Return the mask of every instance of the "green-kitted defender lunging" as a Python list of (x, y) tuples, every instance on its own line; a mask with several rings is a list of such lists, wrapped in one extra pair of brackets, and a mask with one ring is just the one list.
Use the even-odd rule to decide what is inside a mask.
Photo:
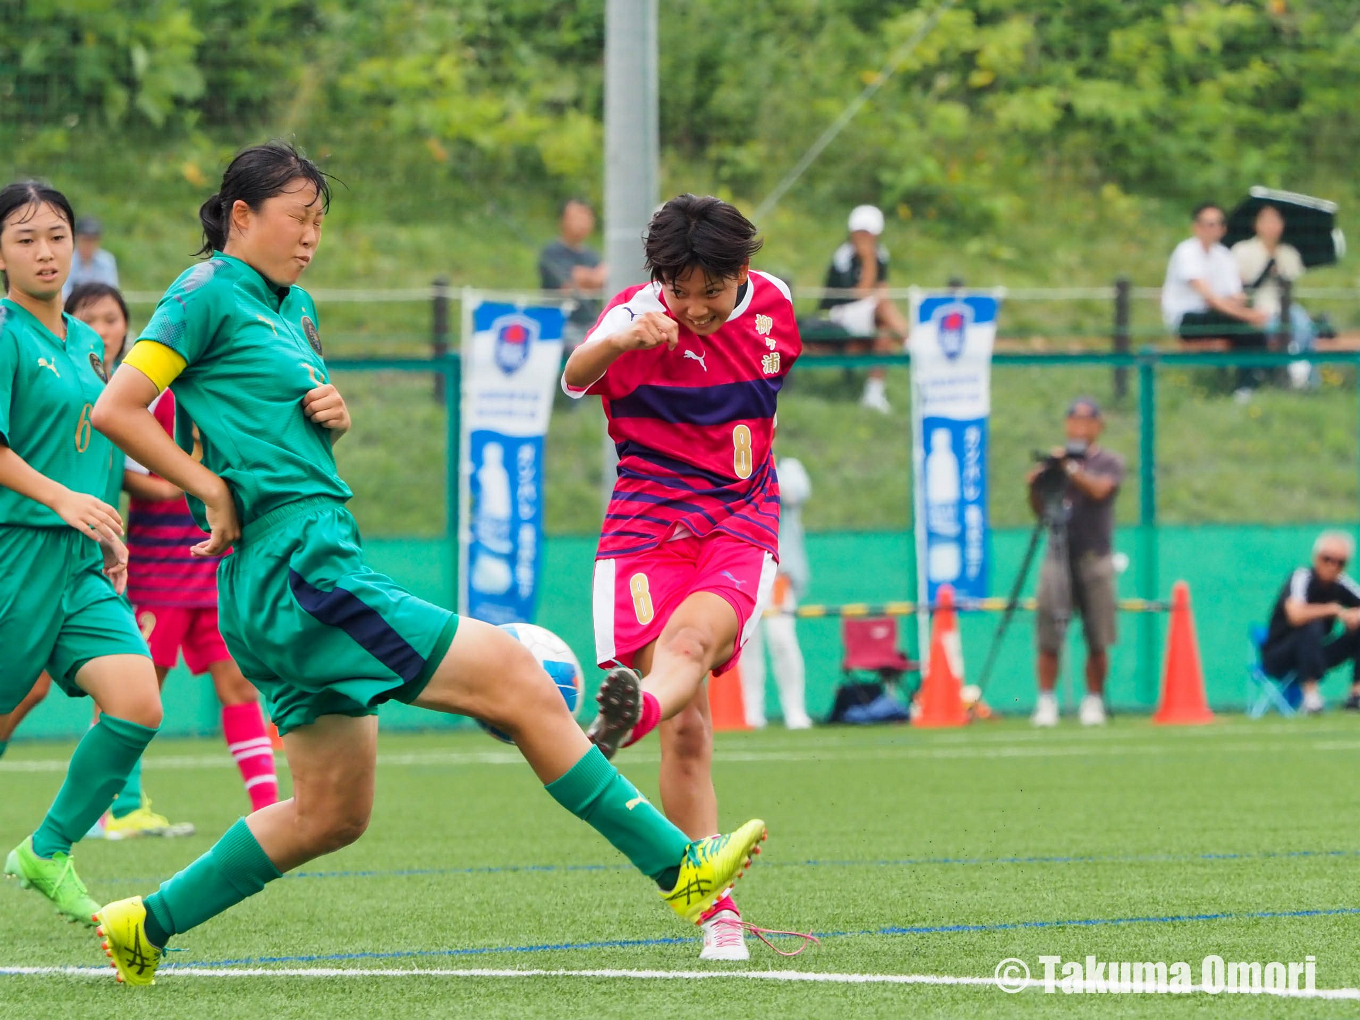
[[(195, 548), (204, 555), (236, 550), (219, 567), (219, 623), (230, 652), (264, 697), (284, 739), (295, 795), (237, 822), (211, 850), (150, 895), (110, 903), (96, 915), (121, 981), (150, 984), (167, 940), (222, 912), (302, 863), (355, 841), (368, 824), (374, 789), (378, 705), (390, 699), (481, 719), (510, 735), (555, 800), (592, 826), (659, 885), (663, 898), (691, 924), (744, 870), (765, 834), (764, 822), (752, 820), (732, 834), (691, 841), (649, 804), (587, 740), (528, 649), (501, 630), (421, 601), (364, 564), (358, 531), (345, 505), (351, 491), (337, 475), (331, 446), (350, 429), (350, 415), (323, 362), (316, 304), (296, 283), (316, 252), (330, 195), (326, 175), (289, 145), (273, 143), (244, 150), (227, 168), (220, 191), (201, 208), (207, 261), (185, 272), (167, 292), (139, 340), (95, 407), (93, 424), (138, 462), (182, 488), (209, 538)], [(187, 433), (172, 441), (145, 408), (172, 383), (180, 411), (200, 428), (203, 462), (191, 458)]]
[(6, 296), (0, 304), (0, 716), (8, 715), (23, 702), (44, 669), (70, 697), (92, 696), (102, 714), (77, 745), (62, 786), (41, 825), (6, 856), (4, 874), (47, 897), (67, 918), (89, 924), (96, 906), (74, 869), (70, 850), (110, 806), (161, 723), (161, 704), (152, 663), (129, 606), (118, 596), (126, 585), (127, 553), (121, 542), (122, 524), (116, 509), (103, 501), (113, 463), (113, 446), (91, 427), (91, 409), (104, 388), (103, 343), (94, 329), (62, 311), (61, 291), (70, 271), (74, 214), (60, 192), (34, 182), (0, 188), (0, 270), (4, 271)]

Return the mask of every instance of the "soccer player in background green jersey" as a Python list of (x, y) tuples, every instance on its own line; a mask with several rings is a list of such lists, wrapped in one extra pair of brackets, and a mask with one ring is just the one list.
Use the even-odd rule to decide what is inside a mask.
[[(293, 780), (293, 798), (257, 811), (233, 826), (211, 850), (150, 895), (109, 903), (98, 914), (106, 950), (124, 982), (150, 984), (168, 939), (231, 907), (290, 869), (355, 841), (368, 825), (374, 791), (378, 705), (392, 699), (448, 713), (474, 716), (509, 734), (554, 799), (593, 827), (659, 885), (662, 897), (691, 924), (743, 872), (764, 834), (764, 822), (754, 819), (732, 834), (691, 841), (665, 818), (590, 744), (532, 654), (508, 633), (419, 600), (364, 564), (358, 529), (345, 506), (351, 491), (337, 475), (332, 447), (351, 427), (350, 413), (325, 368), (315, 301), (295, 283), (316, 254), (330, 197), (327, 176), (291, 146), (274, 142), (244, 150), (227, 167), (220, 189), (200, 209), (207, 258), (174, 282), (94, 410), (93, 423), (138, 462), (186, 491), (193, 512), (210, 536), (195, 549), (204, 556), (235, 550), (218, 569), (220, 628), (233, 657), (266, 699), (283, 740)], [(202, 463), (188, 455), (188, 435), (167, 436), (146, 407), (172, 383), (179, 412), (200, 428)]]
[(58, 191), (35, 183), (18, 183), (0, 189), (0, 263), (7, 294), (0, 307), (0, 646), (0, 715), (8, 715), (26, 698), (44, 669), (69, 696), (91, 695), (102, 714), (76, 747), (63, 785), (40, 826), (7, 856), (3, 873), (49, 898), (66, 917), (89, 924), (98, 908), (74, 871), (70, 850), (109, 806), (161, 723), (162, 711), (154, 669), (129, 607), (118, 597), (126, 584), (127, 553), (121, 542), (122, 523), (117, 510), (104, 501), (113, 460), (113, 446), (91, 427), (92, 408), (104, 386), (103, 344), (97, 333), (62, 310), (61, 291), (70, 269), (74, 217), (69, 203)]

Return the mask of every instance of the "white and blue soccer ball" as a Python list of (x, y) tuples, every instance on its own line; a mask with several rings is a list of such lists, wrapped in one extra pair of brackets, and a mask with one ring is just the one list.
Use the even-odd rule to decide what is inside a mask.
[[(542, 666), (547, 679), (555, 685), (573, 716), (578, 716), (583, 699), (583, 673), (579, 662), (572, 650), (560, 637), (543, 627), (525, 623), (510, 623), (499, 626), (527, 647)], [(479, 720), (478, 725), (491, 736), (505, 743), (514, 743), (508, 735)]]

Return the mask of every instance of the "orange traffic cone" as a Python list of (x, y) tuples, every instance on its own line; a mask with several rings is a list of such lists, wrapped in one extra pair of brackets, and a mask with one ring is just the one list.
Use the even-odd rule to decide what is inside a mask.
[(1190, 604), (1188, 585), (1182, 580), (1173, 585), (1169, 629), (1160, 706), (1153, 718), (1154, 723), (1164, 725), (1199, 725), (1213, 722), (1214, 716), (1207, 703), (1201, 663)]
[(952, 588), (946, 584), (940, 588), (937, 595), (937, 608), (933, 618), (929, 663), (928, 670), (919, 697), (920, 711), (912, 721), (913, 726), (932, 728), (963, 726), (970, 720), (961, 695), (963, 672), (963, 661)]
[(709, 682), (709, 700), (712, 723), (715, 731), (726, 731), (747, 730), (751, 729), (746, 720), (742, 682), (738, 664), (721, 674), (711, 674)]

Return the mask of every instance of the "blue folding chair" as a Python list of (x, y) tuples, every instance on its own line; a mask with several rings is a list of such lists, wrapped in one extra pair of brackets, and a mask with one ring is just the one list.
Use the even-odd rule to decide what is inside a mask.
[(1267, 633), (1266, 627), (1253, 623), (1249, 628), (1249, 639), (1251, 647), (1251, 657), (1248, 664), (1249, 690), (1250, 702), (1248, 709), (1248, 718), (1259, 719), (1273, 707), (1283, 716), (1288, 717), (1296, 715), (1301, 698), (1301, 692), (1296, 671), (1292, 671), (1281, 678), (1272, 677), (1265, 671), (1262, 660), (1262, 653)]

